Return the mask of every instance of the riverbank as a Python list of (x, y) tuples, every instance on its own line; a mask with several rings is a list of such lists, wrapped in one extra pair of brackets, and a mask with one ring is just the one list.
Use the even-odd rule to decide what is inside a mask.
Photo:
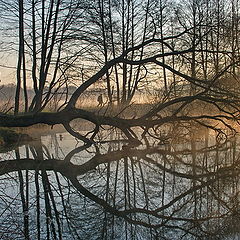
[(19, 132), (18, 131), (14, 129), (4, 128), (0, 128), (0, 146), (4, 146), (17, 143), (21, 141), (29, 141), (33, 139), (27, 134)]

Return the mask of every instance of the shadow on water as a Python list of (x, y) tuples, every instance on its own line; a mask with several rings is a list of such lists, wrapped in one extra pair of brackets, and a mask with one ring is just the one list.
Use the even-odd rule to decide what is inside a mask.
[[(183, 144), (173, 144), (169, 143), (152, 145), (151, 147), (128, 148), (120, 142), (114, 141), (107, 144), (91, 146), (80, 146), (63, 134), (49, 136), (1, 155), (0, 168), (0, 182), (1, 186), (0, 203), (0, 239), (238, 239), (240, 226), (239, 219), (240, 215), (239, 194), (240, 155), (238, 139), (234, 138), (221, 144), (213, 144), (209, 134), (205, 134), (201, 140), (191, 138)], [(72, 141), (72, 150), (66, 149), (66, 145), (71, 145), (68, 141)]]

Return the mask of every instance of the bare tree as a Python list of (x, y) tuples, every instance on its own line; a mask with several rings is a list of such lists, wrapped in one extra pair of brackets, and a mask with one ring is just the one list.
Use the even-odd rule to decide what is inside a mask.
[[(237, 55), (232, 59), (231, 43), (227, 48), (224, 41), (220, 41), (220, 33), (224, 27), (220, 2), (215, 7), (211, 4), (210, 10), (205, 12), (204, 6), (208, 6), (206, 1), (203, 6), (196, 1), (190, 2), (189, 8), (180, 5), (176, 7), (176, 27), (169, 32), (163, 30), (172, 22), (165, 17), (164, 7), (167, 7), (168, 2), (157, 2), (143, 1), (141, 5), (137, 6), (135, 1), (123, 1), (119, 3), (108, 1), (105, 8), (105, 1), (89, 2), (61, 1), (37, 2), (33, 1), (27, 5), (31, 11), (22, 13), (22, 1), (17, 5), (20, 12), (18, 22), (25, 27), (19, 30), (19, 66), (16, 72), (26, 72), (23, 62), (28, 63), (31, 68), (31, 78), (35, 93), (29, 108), (29, 113), (14, 116), (7, 114), (0, 114), (1, 126), (28, 126), (39, 123), (52, 125), (61, 123), (72, 135), (92, 144), (96, 135), (102, 125), (109, 125), (120, 129), (128, 139), (140, 143), (133, 129), (140, 127), (143, 136), (156, 127), (169, 123), (192, 121), (220, 132), (223, 126), (233, 130), (233, 123), (238, 123), (239, 97), (237, 93), (225, 88), (218, 84), (220, 80), (225, 78), (228, 71), (238, 67)], [(156, 86), (160, 82), (159, 92), (163, 87), (171, 93), (174, 89), (166, 84), (172, 81), (172, 75), (175, 79), (174, 83), (175, 93), (177, 85), (176, 76), (179, 80), (179, 86), (190, 86), (194, 91), (183, 90), (179, 96), (175, 94), (173, 98), (164, 98), (152, 106), (151, 110), (133, 119), (96, 113), (76, 108), (79, 97), (101, 80), (106, 78), (108, 97), (111, 103), (112, 93), (112, 87), (116, 83), (118, 101), (126, 104), (131, 101), (136, 91), (141, 85), (145, 87), (149, 83)], [(63, 85), (67, 88), (71, 82), (71, 71), (77, 71), (80, 66), (89, 73), (83, 77), (82, 82), (68, 99), (67, 96), (63, 107), (56, 113), (47, 113), (43, 111), (49, 102)], [(80, 118), (92, 122), (95, 126), (90, 137), (83, 136), (71, 128), (70, 122), (76, 118)], [(216, 22), (208, 23), (206, 19), (211, 12), (218, 11)], [(158, 82), (153, 78), (152, 70), (163, 72), (163, 77)], [(16, 114), (18, 111), (19, 91), (17, 87), (15, 109)], [(153, 10), (156, 5), (161, 9), (159, 19)], [(217, 34), (216, 45), (212, 37), (215, 28)], [(215, 121), (221, 123), (221, 127), (216, 127)], [(205, 112), (201, 111), (207, 107), (211, 111)], [(212, 56), (213, 63), (207, 63)], [(100, 21), (94, 22), (96, 15)], [(18, 86), (22, 83), (19, 76)], [(205, 70), (201, 70), (201, 66), (206, 66)], [(25, 81), (23, 76), (23, 82), (26, 87)], [(90, 68), (87, 64), (91, 62)]]

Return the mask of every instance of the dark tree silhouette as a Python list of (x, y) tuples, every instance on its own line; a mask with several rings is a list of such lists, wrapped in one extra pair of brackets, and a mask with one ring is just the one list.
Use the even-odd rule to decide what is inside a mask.
[[(219, 1), (216, 7), (212, 1), (203, 1), (202, 5), (196, 1), (192, 1), (185, 7), (178, 3), (173, 4), (176, 11), (170, 11), (170, 2), (160, 0), (153, 3), (144, 0), (138, 8), (135, 1), (123, 1), (118, 4), (111, 1), (97, 1), (96, 6), (94, 1), (65, 1), (33, 1), (26, 3), (22, 1), (7, 3), (2, 0), (2, 8), (12, 16), (11, 9), (16, 8), (19, 12), (17, 20), (19, 32), (18, 36), (11, 36), (19, 39), (17, 78), (17, 84), (14, 115), (7, 113), (0, 113), (0, 126), (9, 127), (25, 127), (40, 123), (51, 125), (61, 124), (73, 135), (88, 143), (93, 143), (95, 137), (101, 126), (106, 125), (120, 129), (130, 141), (140, 142), (134, 129), (141, 129), (143, 137), (155, 129), (167, 123), (185, 122), (190, 121), (210, 128), (222, 134), (225, 127), (233, 131), (239, 119), (239, 95), (235, 85), (226, 83), (230, 78), (237, 83), (238, 56), (237, 58), (238, 43), (235, 38), (228, 45), (227, 38), (227, 33), (236, 31), (236, 19), (223, 18), (223, 14), (227, 14)], [(142, 84), (146, 91), (154, 91), (148, 85), (157, 90), (161, 96), (151, 109), (134, 117), (124, 117), (120, 110), (115, 116), (98, 111), (92, 112), (77, 107), (79, 99), (90, 89), (106, 78), (107, 99), (112, 103), (112, 97), (117, 94), (118, 103), (122, 102), (126, 108)], [(70, 122), (75, 119), (83, 119), (95, 124), (90, 137), (83, 136), (72, 128)], [(50, 100), (54, 98), (63, 85), (66, 90), (66, 98), (64, 103), (56, 112), (50, 113), (44, 111)], [(74, 76), (82, 70), (82, 81), (77, 87), (73, 94), (68, 96), (69, 85), (73, 82)], [(35, 94), (29, 104), (26, 88), (27, 80), (31, 79)], [(25, 100), (25, 111), (19, 113), (20, 95), (20, 87), (23, 83)], [(213, 16), (217, 10), (216, 20), (208, 22), (209, 16)], [(96, 22), (93, 20), (96, 15), (101, 21)], [(231, 14), (235, 16), (235, 11), (232, 7)], [(139, 30), (140, 37), (136, 32), (135, 27)], [(140, 19), (136, 16), (136, 12), (140, 14)], [(117, 28), (121, 22), (121, 31)], [(120, 8), (121, 15), (117, 15)], [(229, 21), (233, 24), (230, 28)], [(160, 75), (157, 80), (155, 75)], [(122, 79), (122, 91), (120, 85)], [(117, 90), (115, 94), (114, 84)], [(31, 69), (29, 73), (27, 68)]]

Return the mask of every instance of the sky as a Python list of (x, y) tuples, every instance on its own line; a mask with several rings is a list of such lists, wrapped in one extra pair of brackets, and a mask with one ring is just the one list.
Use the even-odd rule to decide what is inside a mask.
[(15, 83), (15, 71), (12, 69), (8, 69), (1, 67), (0, 68), (0, 82), (1, 86), (2, 84), (7, 85), (5, 84)]
[(15, 83), (16, 69), (16, 58), (12, 56), (14, 55), (8, 56), (7, 56), (4, 54), (0, 54), (0, 84), (4, 84)]

